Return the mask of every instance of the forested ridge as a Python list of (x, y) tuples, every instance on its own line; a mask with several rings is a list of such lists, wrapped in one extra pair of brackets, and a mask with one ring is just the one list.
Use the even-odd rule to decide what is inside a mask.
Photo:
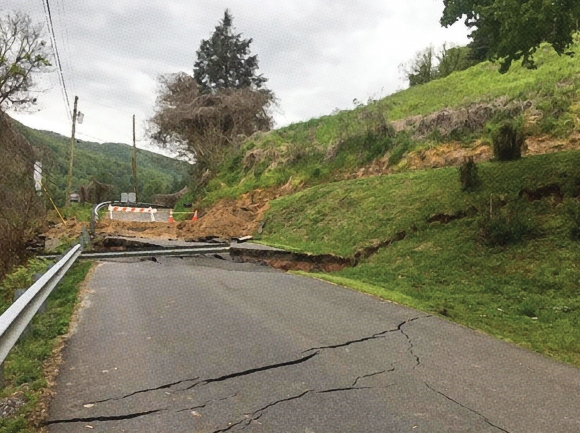
[[(120, 192), (133, 192), (133, 186), (131, 162), (133, 148), (129, 145), (117, 143), (99, 143), (77, 140), (75, 149), (72, 192), (78, 192), (81, 185), (87, 185), (93, 180), (113, 186), (111, 199), (120, 198)], [(38, 158), (43, 162), (46, 186), (57, 203), (63, 206), (70, 154), (70, 139), (54, 132), (36, 130), (15, 122), (19, 130), (35, 149)], [(154, 194), (172, 193), (186, 186), (190, 163), (138, 148), (137, 159), (140, 201), (149, 201)]]

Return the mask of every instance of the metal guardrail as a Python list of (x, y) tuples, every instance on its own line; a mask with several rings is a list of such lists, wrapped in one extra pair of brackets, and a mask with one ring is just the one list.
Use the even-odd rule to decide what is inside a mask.
[[(230, 252), (230, 244), (216, 244), (215, 246), (206, 245), (202, 246), (190, 247), (161, 248), (157, 249), (144, 249), (121, 251), (90, 252), (84, 251), (80, 255), (79, 260), (87, 259), (92, 260), (120, 258), (142, 257), (161, 256), (172, 256), (183, 257), (208, 254), (226, 253)], [(40, 255), (36, 257), (52, 260), (58, 257), (55, 255)]]
[(80, 244), (75, 246), (58, 262), (54, 265), (4, 312), (0, 317), (0, 364), (3, 363), (8, 354), (37, 312), (56, 286), (80, 255), (82, 248)]
[(63, 258), (54, 265), (13, 303), (0, 317), (0, 386), (2, 385), (3, 379), (2, 365), (8, 354), (23, 333), (42, 305), (76, 260), (80, 258), (94, 259), (159, 256), (185, 256), (229, 252), (229, 245), (219, 245), (215, 247), (204, 247), (150, 250), (96, 253), (85, 253), (81, 254), (83, 245), (77, 244)]
[(144, 250), (131, 251), (109, 252), (90, 253), (86, 252), (81, 255), (80, 259), (92, 259), (90, 260), (106, 259), (139, 257), (164, 256), (173, 256), (184, 257), (198, 255), (223, 253), (227, 253), (231, 250), (228, 244), (227, 246), (205, 247), (200, 247), (188, 248), (186, 247), (170, 249)]

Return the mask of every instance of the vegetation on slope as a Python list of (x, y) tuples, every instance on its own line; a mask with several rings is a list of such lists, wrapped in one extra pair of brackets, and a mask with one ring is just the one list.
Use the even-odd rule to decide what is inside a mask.
[[(222, 166), (218, 175), (203, 192), (204, 204), (208, 205), (223, 197), (236, 197), (255, 188), (265, 188), (290, 183), (308, 186), (341, 179), (377, 158), (386, 157), (394, 167), (411, 150), (438, 145), (443, 141), (458, 141), (468, 147), (480, 139), (489, 140), (490, 132), (499, 121), (510, 116), (509, 104), (522, 105), (528, 100), (533, 108), (527, 116), (520, 113), (529, 134), (548, 134), (566, 138), (578, 124), (580, 79), (580, 68), (577, 59), (558, 55), (549, 46), (543, 46), (536, 55), (537, 70), (529, 70), (515, 64), (507, 74), (499, 74), (497, 65), (485, 62), (468, 69), (420, 86), (416, 86), (349, 111), (343, 111), (250, 137), (236, 154)], [(417, 137), (413, 130), (395, 132), (392, 127), (398, 121), (414, 116), (426, 116), (443, 109), (459, 110), (479, 104), (493, 103), (499, 101), (500, 109), (482, 126), (477, 124), (473, 129), (459, 128), (444, 136), (435, 128), (425, 137)], [(191, 195), (184, 200), (193, 201)]]
[[(48, 299), (47, 312), (36, 315), (31, 324), (31, 332), (24, 340), (17, 343), (4, 362), (6, 386), (0, 391), (0, 402), (3, 406), (8, 399), (13, 403), (15, 412), (0, 420), (0, 433), (25, 432), (36, 432), (42, 426), (38, 425), (43, 419), (50, 394), (47, 388), (50, 382), (54, 380), (58, 365), (53, 357), (58, 356), (60, 337), (68, 332), (71, 319), (78, 301), (78, 294), (82, 283), (85, 279), (92, 265), (89, 261), (74, 264)], [(0, 309), (4, 310), (9, 304), (6, 299), (11, 298), (15, 288), (29, 287), (32, 273), (46, 270), (46, 262), (32, 258), (27, 266), (18, 268), (1, 283), (3, 287), (0, 302)], [(50, 365), (44, 364), (50, 359), (54, 362)]]
[(479, 165), (480, 187), (475, 193), (462, 192), (456, 167), (421, 171), (320, 185), (272, 202), (266, 217), (262, 242), (304, 252), (329, 253), (352, 256), (363, 248), (396, 237), (397, 233), (405, 232), (405, 238), (382, 248), (353, 267), (321, 277), (432, 313), (446, 316), (457, 322), (491, 333), (543, 353), (580, 365), (580, 338), (574, 330), (580, 325), (580, 307), (578, 285), (580, 280), (578, 230), (579, 216), (580, 152), (563, 152), (531, 157), (512, 162), (492, 162)]
[[(132, 167), (132, 147), (124, 144), (109, 143), (99, 144), (79, 140), (76, 144), (72, 186), (72, 191), (77, 193), (80, 186), (89, 184), (93, 179), (99, 182), (113, 185), (112, 198), (120, 198), (120, 192), (133, 192)], [(141, 149), (137, 153), (138, 177), (140, 200), (146, 202), (150, 200), (154, 194), (161, 194), (172, 193), (181, 189), (187, 182), (187, 177), (190, 167), (188, 163)], [(68, 172), (70, 151), (70, 139), (52, 132), (35, 130), (18, 124), (20, 131), (43, 157), (49, 191), (59, 206), (63, 204)]]

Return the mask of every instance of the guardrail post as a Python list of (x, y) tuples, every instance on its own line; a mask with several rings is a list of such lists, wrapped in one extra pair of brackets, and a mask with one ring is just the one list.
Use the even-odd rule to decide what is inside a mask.
[(91, 240), (88, 232), (86, 227), (83, 227), (81, 231), (80, 241), (81, 245), (83, 251), (90, 251), (91, 249)]
[[(31, 331), (31, 326), (29, 323), (21, 334), (18, 339), (20, 342), (30, 335)], [(13, 302), (15, 302), (25, 293), (27, 289), (16, 289), (14, 292)]]
[[(37, 314), (45, 313), (47, 310), (47, 301), (45, 300), (38, 309)], [(42, 276), (44, 274), (37, 273), (35, 274), (34, 274), (32, 278), (33, 282), (35, 282), (39, 280)]]

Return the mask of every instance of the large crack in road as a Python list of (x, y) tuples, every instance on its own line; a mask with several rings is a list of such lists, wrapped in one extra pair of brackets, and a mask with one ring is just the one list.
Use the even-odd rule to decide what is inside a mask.
[[(302, 364), (318, 356), (322, 351), (346, 347), (355, 344), (383, 338), (389, 333), (400, 332), (405, 336), (410, 345), (409, 352), (413, 346), (409, 336), (403, 331), (403, 327), (417, 320), (430, 317), (430, 315), (423, 315), (401, 321), (396, 327), (364, 337), (336, 344), (312, 348), (302, 352), (303, 354), (314, 351), (309, 355), (287, 361), (262, 366), (207, 379), (200, 380), (198, 376), (175, 381), (153, 387), (138, 390), (119, 396), (83, 403), (88, 406), (127, 399), (141, 394), (163, 390), (172, 390), (176, 392), (182, 392), (191, 390), (197, 387), (247, 376), (266, 371)], [(320, 390), (310, 389), (294, 396), (274, 401), (250, 413), (244, 414), (242, 419), (214, 432), (215, 433), (228, 431), (238, 426), (245, 428), (258, 419), (270, 408), (277, 405), (304, 397), (309, 394), (324, 394), (357, 390), (366, 390), (375, 388), (370, 386), (356, 386), (361, 379), (371, 378), (394, 371), (396, 367), (392, 366), (388, 369), (373, 372), (356, 377), (350, 386), (325, 389)], [(211, 404), (224, 401), (236, 395), (237, 393), (227, 397), (210, 400), (192, 407), (172, 411), (168, 408), (160, 408), (151, 410), (135, 412), (122, 415), (85, 417), (50, 420), (45, 423), (47, 425), (82, 422), (102, 422), (128, 420), (140, 417), (157, 414), (164, 412), (181, 412), (204, 408)], [(177, 385), (193, 382), (190, 386), (180, 389), (174, 389)], [(419, 358), (413, 355), (417, 360), (417, 366), (420, 362)]]
[(446, 399), (459, 406), (473, 413), (479, 417), (483, 419), (483, 421), (492, 427), (498, 430), (506, 433), (510, 433), (509, 431), (491, 422), (487, 417), (473, 409), (461, 403), (438, 390), (437, 390), (427, 383), (425, 381), (425, 386), (431, 391), (440, 395)]
[(407, 431), (414, 424), (426, 431), (545, 431), (575, 432), (580, 424), (577, 408), (580, 403), (580, 375), (569, 367), (553, 363), (441, 319), (325, 283), (247, 265), (207, 259), (162, 259), (164, 266), (149, 262), (125, 263), (109, 262), (98, 267), (91, 285), (91, 307), (86, 309), (68, 348), (47, 425), (50, 432), (68, 433), (78, 431), (80, 423), (93, 423), (94, 431), (109, 431), (118, 427), (134, 431), (221, 432), (244, 430), (297, 432), (302, 431)]

